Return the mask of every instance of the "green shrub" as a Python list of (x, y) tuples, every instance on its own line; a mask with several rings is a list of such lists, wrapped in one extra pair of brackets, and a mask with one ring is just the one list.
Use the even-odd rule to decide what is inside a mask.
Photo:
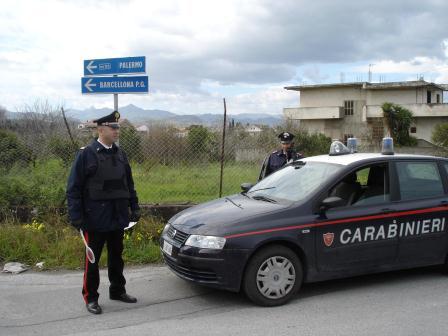
[(73, 161), (77, 152), (81, 145), (77, 142), (73, 143), (70, 139), (58, 136), (53, 136), (48, 143), (48, 147), (51, 148), (51, 152), (56, 156), (54, 157), (60, 158), (64, 164), (64, 166), (69, 166)]
[(15, 163), (20, 162), (25, 163), (30, 161), (31, 157), (31, 153), (26, 147), (19, 139), (16, 134), (10, 131), (2, 130), (0, 128), (0, 167), (8, 169), (12, 167)]
[(61, 206), (65, 198), (65, 189), (68, 173), (68, 169), (61, 160), (53, 159), (44, 161), (36, 161), (34, 166), (30, 165), (24, 167), (19, 165), (15, 165), (8, 171), (3, 172), (0, 176), (0, 207), (15, 207), (19, 206), (40, 207), (44, 210), (49, 207), (56, 207)]
[(143, 160), (142, 148), (141, 144), (142, 140), (136, 129), (132, 126), (125, 126), (120, 129), (120, 137), (119, 144), (121, 148), (125, 151), (129, 160), (133, 160), (138, 162), (142, 162)]
[(432, 135), (432, 139), (435, 144), (442, 147), (447, 148), (448, 148), (448, 123), (440, 123), (442, 124), (437, 124), (434, 129)]

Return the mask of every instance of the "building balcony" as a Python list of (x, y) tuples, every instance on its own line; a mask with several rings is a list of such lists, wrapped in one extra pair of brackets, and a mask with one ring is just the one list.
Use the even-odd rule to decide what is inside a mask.
[[(401, 106), (413, 112), (413, 117), (417, 118), (424, 117), (448, 117), (448, 104), (398, 104)], [(366, 118), (374, 118), (383, 117), (383, 113), (382, 109), (380, 105), (366, 105), (363, 109), (363, 115)]]
[(284, 108), (283, 113), (286, 118), (293, 119), (308, 120), (331, 119), (339, 119), (343, 117), (344, 113), (344, 108), (337, 106), (330, 107), (310, 107), (288, 108)]

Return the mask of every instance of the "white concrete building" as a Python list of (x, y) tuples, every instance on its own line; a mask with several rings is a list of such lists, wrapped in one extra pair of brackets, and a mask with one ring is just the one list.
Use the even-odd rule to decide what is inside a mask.
[(290, 86), (284, 89), (300, 91), (300, 107), (294, 108), (284, 108), (284, 115), (288, 118), (300, 121), (300, 125), (312, 132), (321, 132), (334, 139), (344, 140), (348, 137), (353, 136), (367, 141), (371, 140), (375, 141), (382, 138), (384, 134), (383, 115), (381, 105), (385, 102), (398, 104), (412, 111), (415, 121), (411, 128), (411, 135), (430, 142), (434, 126), (439, 123), (448, 122), (448, 104), (443, 104), (443, 92), (448, 90), (448, 85), (431, 83), (419, 79), (419, 81), (376, 83), (362, 82), (312, 85)]
[(149, 129), (147, 125), (142, 125), (137, 127), (136, 128), (137, 132), (144, 134), (149, 134)]
[(262, 131), (263, 130), (259, 127), (255, 125), (250, 125), (244, 128), (245, 132), (251, 135), (255, 135), (261, 133)]

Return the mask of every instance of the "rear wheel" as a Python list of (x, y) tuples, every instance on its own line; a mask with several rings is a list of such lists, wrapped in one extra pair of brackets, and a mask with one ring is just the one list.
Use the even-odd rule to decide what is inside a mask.
[(243, 282), (243, 287), (246, 294), (254, 303), (264, 306), (275, 306), (284, 304), (291, 299), (301, 286), (303, 275), (302, 265), (297, 255), (290, 249), (281, 245), (272, 245), (259, 251), (252, 257), (246, 270)]

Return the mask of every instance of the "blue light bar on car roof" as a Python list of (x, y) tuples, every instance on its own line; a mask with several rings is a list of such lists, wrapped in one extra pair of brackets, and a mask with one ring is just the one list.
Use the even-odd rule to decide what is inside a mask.
[(393, 138), (389, 137), (384, 137), (382, 143), (382, 154), (385, 155), (393, 155), (394, 153)]
[(347, 148), (349, 149), (350, 153), (357, 153), (357, 139), (355, 138), (348, 138), (347, 141)]

